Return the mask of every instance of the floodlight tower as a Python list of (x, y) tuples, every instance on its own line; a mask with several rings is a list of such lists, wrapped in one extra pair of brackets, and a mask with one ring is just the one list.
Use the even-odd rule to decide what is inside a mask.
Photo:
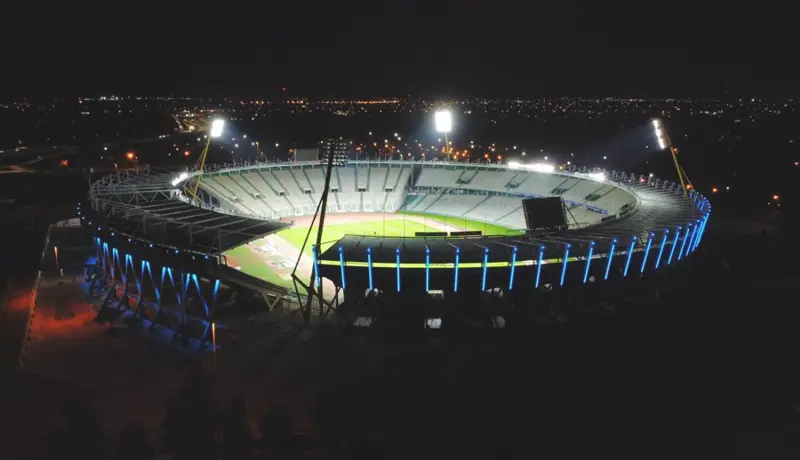
[(658, 118), (653, 118), (652, 122), (659, 145), (662, 150), (669, 149), (672, 156), (681, 185), (685, 195), (688, 199), (688, 190), (693, 187), (686, 174), (680, 164), (677, 157), (678, 152), (677, 148), (673, 145), (662, 121)]
[(448, 110), (437, 110), (434, 115), (434, 121), (436, 132), (444, 134), (445, 140), (445, 152), (449, 161), (449, 144), (448, 135), (452, 129), (452, 113)]
[(194, 181), (189, 185), (188, 181), (184, 189), (189, 197), (198, 201), (197, 192), (199, 188), (200, 180), (204, 167), (205, 162), (212, 138), (216, 138), (221, 136), (224, 128), (225, 120), (217, 118), (217, 119), (212, 120), (210, 129), (207, 138), (208, 138), (205, 146), (199, 158), (194, 167), (193, 172), (201, 173), (194, 177)]

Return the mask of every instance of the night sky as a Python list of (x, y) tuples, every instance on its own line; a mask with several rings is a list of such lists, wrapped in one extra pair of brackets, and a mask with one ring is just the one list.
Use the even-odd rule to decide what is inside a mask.
[(290, 94), (314, 97), (396, 95), (412, 94), (427, 97), (470, 96), (722, 96), (796, 96), (797, 63), (789, 23), (793, 13), (746, 3), (686, 7), (676, 2), (603, 2), (603, 6), (578, 5), (574, 2), (406, 2), (377, 0), (370, 2), (221, 2), (143, 1), (132, 2), (22, 3), (7, 9), (1, 35), (4, 45), (3, 95), (64, 95), (101, 93), (259, 96), (270, 97), (286, 86)]

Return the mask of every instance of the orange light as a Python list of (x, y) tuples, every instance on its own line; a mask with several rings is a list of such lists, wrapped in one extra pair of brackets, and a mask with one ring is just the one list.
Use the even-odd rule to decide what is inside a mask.
[(184, 152), (184, 156), (187, 157), (191, 155), (191, 152), (187, 150), (185, 151)]
[(778, 201), (780, 200), (780, 196), (777, 194), (776, 194), (772, 196), (772, 198), (774, 201)]
[(68, 165), (68, 160), (64, 159), (65, 160), (61, 160), (60, 165), (63, 167), (67, 167)]
[(689, 190), (693, 189), (693, 185), (691, 184), (687, 184), (686, 189)]
[(718, 193), (719, 189), (717, 187), (713, 187), (715, 188), (712, 188), (712, 193)]
[(129, 160), (133, 160), (135, 158), (135, 154), (132, 152), (127, 152), (126, 154), (126, 158)]

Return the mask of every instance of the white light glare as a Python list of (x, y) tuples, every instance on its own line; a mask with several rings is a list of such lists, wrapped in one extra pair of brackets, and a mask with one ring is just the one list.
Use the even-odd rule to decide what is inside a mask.
[(605, 181), (606, 179), (606, 175), (603, 171), (599, 171), (597, 172), (593, 172), (588, 174), (588, 177), (596, 181)]
[(184, 172), (179, 175), (173, 179), (171, 183), (173, 187), (175, 187), (182, 182), (188, 178), (188, 173)]
[(451, 132), (452, 128), (452, 115), (450, 111), (443, 110), (435, 112), (434, 117), (435, 128), (437, 132), (442, 133), (447, 133)]
[(663, 150), (667, 148), (666, 137), (663, 128), (659, 119), (653, 119), (652, 121), (655, 131), (656, 136), (659, 144), (660, 149)]
[(223, 119), (216, 119), (212, 121), (212, 123), (210, 133), (211, 137), (214, 138), (221, 136), (224, 127), (224, 123), (225, 123)]
[(532, 171), (546, 173), (550, 173), (555, 172), (556, 169), (554, 165), (542, 163), (524, 164), (517, 161), (509, 161), (507, 166), (511, 169), (524, 169)]

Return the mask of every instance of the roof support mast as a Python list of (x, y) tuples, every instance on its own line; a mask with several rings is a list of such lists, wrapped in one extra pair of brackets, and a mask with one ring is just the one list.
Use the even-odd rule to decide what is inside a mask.
[(677, 148), (673, 145), (669, 136), (665, 129), (662, 121), (658, 118), (653, 118), (652, 121), (659, 144), (661, 149), (669, 149), (675, 165), (677, 174), (685, 196), (688, 200), (688, 191), (693, 187), (678, 160), (677, 156), (678, 152)]

